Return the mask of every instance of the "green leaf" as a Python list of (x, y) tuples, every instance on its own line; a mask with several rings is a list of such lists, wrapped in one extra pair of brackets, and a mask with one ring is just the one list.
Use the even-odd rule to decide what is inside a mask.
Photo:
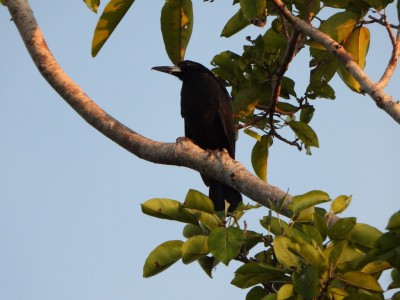
[(343, 262), (343, 258), (345, 255), (345, 250), (348, 244), (348, 240), (341, 240), (343, 241), (336, 242), (326, 250), (329, 251), (329, 264), (333, 271), (334, 270), (335, 270), (338, 264)]
[(291, 249), (292, 249), (298, 254), (308, 263), (316, 268), (319, 272), (323, 273), (327, 268), (327, 264), (324, 257), (322, 256), (321, 252), (316, 249), (316, 248), (309, 244), (303, 243), (295, 243)]
[(298, 212), (307, 208), (312, 207), (318, 204), (330, 201), (329, 195), (326, 193), (322, 191), (317, 190), (313, 190), (302, 195), (295, 196), (292, 198), (291, 209), (293, 212), (293, 214), (297, 214)]
[[(368, 52), (370, 40), (370, 33), (368, 28), (362, 27), (355, 30), (351, 35), (345, 42), (343, 46), (353, 57), (355, 62), (363, 69), (366, 63), (366, 56)], [(340, 77), (349, 88), (354, 91), (360, 93), (361, 91), (361, 86), (353, 76), (347, 71), (346, 67), (339, 63), (337, 72)]]
[(243, 12), (240, 8), (237, 13), (232, 17), (230, 18), (224, 27), (221, 33), (222, 38), (223, 37), (229, 37), (235, 34), (243, 29), (249, 25), (250, 23), (244, 16)]
[(287, 223), (284, 222), (284, 221), (272, 216), (264, 216), (262, 220), (260, 220), (260, 224), (266, 229), (270, 232), (275, 235), (283, 235), (282, 223), (283, 224), (287, 226), (285, 227), (288, 227)]
[(286, 237), (282, 236), (276, 236), (273, 243), (274, 247), (274, 251), (277, 259), (282, 266), (289, 270), (300, 270), (302, 265), (301, 259), (295, 254), (289, 250), (289, 247), (292, 246), (292, 242)]
[[(100, 0), (84, 0), (84, 2), (87, 6), (90, 9), (94, 12), (97, 13), (97, 10), (100, 3)], [(4, 0), (0, 0), (0, 2), (6, 1)]]
[[(328, 35), (337, 42), (341, 43), (350, 36), (357, 23), (359, 19), (358, 15), (354, 13), (349, 11), (340, 12), (333, 15), (320, 25), (319, 30)], [(318, 48), (324, 50), (325, 48), (321, 45), (315, 42), (311, 42), (310, 45), (311, 47)]]
[(212, 270), (214, 269), (216, 264), (218, 263), (214, 257), (205, 256), (198, 258), (198, 262), (201, 267), (210, 278), (212, 278)]
[(333, 240), (339, 240), (346, 239), (350, 233), (350, 232), (354, 227), (356, 223), (356, 218), (352, 217), (348, 218), (344, 218), (340, 219), (334, 224), (330, 227), (328, 229), (328, 236)]
[(143, 277), (147, 278), (155, 275), (163, 271), (169, 267), (181, 258), (182, 254), (181, 247), (182, 249), (183, 242), (179, 240), (168, 241), (163, 243), (158, 246), (150, 253), (145, 262), (143, 269)]
[(96, 26), (93, 37), (92, 42), (92, 56), (95, 57), (105, 43), (131, 6), (135, 0), (111, 0), (106, 6)]
[(189, 238), (194, 236), (203, 234), (204, 233), (202, 229), (200, 226), (191, 224), (187, 224), (184, 228), (183, 231), (183, 236), (188, 239)]
[(363, 0), (367, 3), (372, 7), (379, 11), (385, 8), (388, 4), (393, 2), (393, 0)]
[(314, 213), (313, 226), (318, 230), (321, 235), (323, 241), (326, 239), (327, 235), (327, 231), (328, 227), (327, 224), (327, 220), (321, 215), (317, 213)]
[(278, 268), (261, 263), (257, 262), (250, 262), (245, 264), (236, 270), (234, 279), (230, 283), (242, 289), (253, 286), (260, 283), (266, 283), (272, 281), (279, 281), (287, 279), (285, 276), (285, 272)]
[(268, 293), (260, 286), (255, 286), (248, 292), (246, 296), (246, 300), (261, 300), (263, 297), (268, 295)]
[(388, 224), (386, 228), (387, 230), (391, 231), (400, 230), (400, 211), (398, 211), (390, 217)]
[(335, 8), (346, 8), (349, 4), (349, 0), (323, 0), (322, 2), (327, 6)]
[(188, 264), (209, 253), (208, 248), (207, 241), (207, 237), (203, 235), (199, 235), (189, 238), (182, 246), (182, 260), (184, 264)]
[(368, 248), (373, 248), (377, 240), (381, 237), (383, 233), (374, 227), (371, 226), (367, 224), (357, 223), (353, 228), (350, 234), (349, 240), (350, 240), (358, 244)]
[(319, 283), (318, 278), (319, 276), (318, 271), (313, 265), (308, 265), (299, 272), (300, 273), (294, 272), (292, 278), (295, 291), (306, 299), (312, 299), (320, 295), (319, 290)]
[(267, 136), (268, 135), (263, 135), (260, 139), (260, 140), (256, 142), (252, 150), (251, 156), (251, 160), (253, 168), (257, 176), (264, 181), (267, 181), (267, 174), (268, 156), (269, 152), (268, 150), (271, 144), (272, 144), (271, 137)]
[(6, 4), (7, 0), (0, 0), (0, 4), (4, 5), (2, 6), (7, 6), (7, 2)]
[(187, 209), (194, 217), (210, 230), (212, 230), (217, 227), (223, 224), (222, 220), (216, 214), (212, 214), (192, 209)]
[(383, 291), (376, 279), (371, 275), (363, 273), (364, 272), (354, 271), (350, 271), (340, 276), (340, 280), (348, 284), (356, 287), (365, 289), (378, 292), (383, 292)]
[(309, 106), (302, 109), (300, 115), (300, 121), (306, 124), (308, 124), (311, 120), (314, 114), (315, 110), (313, 106)]
[(306, 146), (319, 147), (319, 143), (318, 138), (316, 134), (312, 128), (307, 124), (299, 121), (295, 121), (293, 120), (287, 123), (296, 135)]
[(240, 6), (242, 11), (245, 18), (250, 19), (254, 19), (263, 15), (266, 8), (266, 0), (240, 0)]
[(184, 203), (185, 207), (212, 214), (214, 211), (214, 207), (213, 203), (210, 198), (205, 195), (202, 193), (196, 190), (190, 189), (187, 194), (185, 198), (185, 202)]
[(193, 13), (191, 0), (166, 0), (161, 12), (161, 30), (166, 51), (169, 58), (173, 64), (177, 64), (184, 59), (187, 46), (191, 36), (193, 25)]
[(391, 266), (387, 261), (379, 260), (375, 260), (365, 265), (361, 270), (364, 273), (370, 274), (373, 275), (373, 274), (383, 272), (381, 271), (387, 270), (391, 268)]
[(336, 214), (342, 213), (350, 204), (352, 199), (352, 196), (348, 196), (342, 195), (340, 196), (339, 196), (332, 201), (330, 208), (331, 213)]
[(281, 286), (277, 294), (277, 300), (281, 300), (292, 299), (291, 297), (293, 296), (293, 285), (291, 284), (283, 284), (285, 285)]
[(238, 255), (242, 246), (244, 242), (244, 231), (236, 227), (230, 227), (226, 228), (218, 227), (212, 230), (208, 238), (208, 245), (209, 249), (213, 256), (226, 265), (228, 265), (230, 261)]
[(157, 218), (173, 220), (186, 223), (190, 223), (196, 225), (198, 224), (197, 220), (188, 210), (183, 207), (181, 203), (175, 200), (160, 198), (155, 198), (147, 201), (140, 205), (143, 213)]

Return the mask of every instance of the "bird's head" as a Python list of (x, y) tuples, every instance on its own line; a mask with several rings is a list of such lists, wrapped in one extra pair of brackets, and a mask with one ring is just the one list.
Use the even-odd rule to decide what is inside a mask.
[(206, 67), (199, 63), (188, 60), (187, 60), (179, 62), (176, 66), (161, 66), (153, 67), (152, 70), (155, 70), (173, 75), (177, 77), (182, 80), (189, 77), (198, 75), (203, 73), (212, 74), (211, 71), (206, 68)]

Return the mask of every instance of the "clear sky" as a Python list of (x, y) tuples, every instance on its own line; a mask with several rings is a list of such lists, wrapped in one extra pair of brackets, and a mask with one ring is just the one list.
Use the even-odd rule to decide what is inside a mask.
[[(0, 6), (0, 146), (0, 299), (14, 300), (121, 299), (244, 299), (247, 290), (241, 290), (229, 284), (238, 265), (233, 262), (229, 267), (219, 266), (210, 280), (195, 263), (186, 266), (179, 262), (160, 275), (147, 279), (142, 279), (142, 266), (149, 252), (165, 240), (181, 239), (182, 224), (150, 218), (141, 213), (139, 204), (151, 198), (160, 197), (182, 200), (190, 187), (208, 193), (199, 175), (190, 169), (157, 165), (140, 160), (100, 134), (81, 119), (50, 87), (41, 77), (32, 62), (6, 9)], [(81, 1), (31, 1), (33, 9), (51, 50), (66, 72), (105, 110), (131, 128), (145, 136), (159, 141), (172, 142), (183, 135), (183, 122), (180, 116), (179, 95), (181, 84), (176, 78), (150, 70), (153, 66), (170, 64), (163, 47), (159, 24), (160, 11), (164, 0), (135, 2), (97, 58), (91, 59), (90, 52), (92, 33), (99, 16), (90, 12)], [(312, 156), (276, 141), (271, 151), (269, 166), (269, 182), (293, 194), (301, 194), (313, 189), (325, 190), (333, 198), (341, 194), (353, 194), (353, 202), (343, 216), (356, 216), (358, 220), (384, 230), (388, 218), (399, 208), (400, 128), (388, 115), (378, 109), (370, 98), (353, 93), (336, 77), (332, 83), (336, 90), (337, 100), (315, 100), (316, 113), (311, 125), (319, 135), (320, 149), (313, 149)], [(246, 36), (262, 34), (265, 29), (249, 28), (229, 39), (218, 37), (225, 23), (236, 11), (223, 1), (206, 2), (194, 1), (195, 25), (186, 58), (200, 62), (207, 66), (215, 54), (228, 49), (239, 53)], [(366, 70), (375, 81), (380, 78), (389, 55), (390, 45), (383, 30), (373, 30)], [(300, 91), (306, 86), (308, 75), (308, 58), (306, 51), (292, 67), (290, 73)], [(237, 159), (250, 168), (250, 153), (254, 140), (241, 133), (238, 142)], [(267, 209), (245, 216), (250, 228), (262, 232), (258, 222)], [(386, 91), (398, 99), (400, 95), (398, 70)], [(390, 14), (395, 24), (396, 10), (392, 7)]]

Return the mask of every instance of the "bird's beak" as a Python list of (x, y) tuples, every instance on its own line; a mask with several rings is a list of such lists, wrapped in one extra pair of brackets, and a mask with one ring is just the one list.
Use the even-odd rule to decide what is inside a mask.
[(176, 75), (182, 72), (182, 70), (177, 66), (156, 66), (158, 67), (153, 67), (152, 70), (154, 70), (166, 73), (173, 75)]

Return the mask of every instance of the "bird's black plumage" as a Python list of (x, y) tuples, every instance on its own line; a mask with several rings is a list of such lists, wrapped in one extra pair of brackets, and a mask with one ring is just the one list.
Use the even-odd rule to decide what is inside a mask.
[[(173, 75), (182, 80), (181, 101), (181, 114), (184, 119), (185, 131), (185, 135), (200, 147), (204, 149), (215, 150), (219, 150), (226, 149), (231, 157), (235, 159), (235, 132), (230, 98), (226, 89), (213, 74), (210, 70), (198, 63), (186, 60), (181, 62), (177, 66), (169, 67), (154, 67), (153, 69)], [(209, 188), (209, 196), (213, 202), (216, 210), (223, 210), (225, 206), (224, 199), (230, 203), (229, 210), (233, 211), (242, 199), (241, 194), (233, 188), (208, 177), (202, 175), (203, 180)]]

